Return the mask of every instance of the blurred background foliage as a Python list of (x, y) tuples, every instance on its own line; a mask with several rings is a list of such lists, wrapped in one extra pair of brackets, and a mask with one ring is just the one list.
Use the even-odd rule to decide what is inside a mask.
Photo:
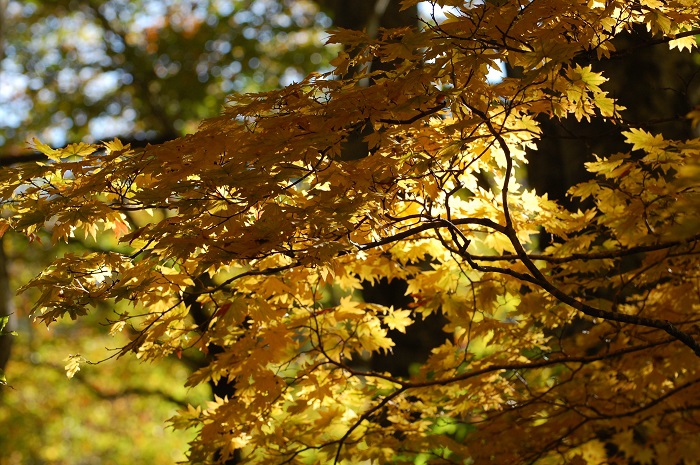
[(324, 30), (331, 26), (331, 18), (310, 0), (203, 0), (191, 1), (157, 0), (123, 1), (73, 0), (5, 1), (3, 19), (3, 39), (4, 57), (0, 69), (3, 86), (0, 97), (0, 145), (23, 147), (26, 137), (35, 135), (57, 146), (81, 140), (90, 141), (117, 136), (145, 140), (166, 140), (194, 130), (201, 119), (217, 114), (226, 96), (231, 93), (267, 90), (290, 83), (326, 65), (329, 51), (323, 48)]
[[(99, 308), (78, 324), (70, 321), (56, 323), (49, 328), (31, 322), (28, 315), (36, 296), (31, 293), (17, 294), (13, 302), (17, 336), (13, 338), (11, 358), (6, 368), (8, 385), (0, 387), (0, 464), (110, 464), (137, 463), (172, 464), (185, 459), (185, 452), (194, 432), (172, 431), (165, 422), (177, 409), (186, 408), (187, 402), (197, 405), (209, 399), (211, 394), (205, 385), (195, 390), (182, 387), (193, 367), (186, 360), (169, 359), (159, 364), (143, 364), (133, 357), (109, 360), (97, 366), (82, 363), (81, 370), (70, 380), (66, 375), (67, 355), (79, 354), (87, 360), (96, 362), (108, 358), (113, 353), (108, 348), (122, 346), (127, 338), (123, 335), (111, 336), (105, 321), (117, 309)], [(63, 254), (96, 247), (109, 248), (109, 243), (74, 243), (55, 248), (48, 246), (50, 239), (47, 233), (41, 233), (41, 243), (29, 247), (25, 240), (14, 235), (3, 241), (9, 262), (10, 289), (16, 289), (34, 277), (49, 260)]]
[[(333, 50), (324, 47), (325, 30), (331, 26), (333, 11), (316, 2), (304, 0), (208, 0), (190, 1), (160, 0), (62, 0), (21, 1), (0, 0), (0, 157), (9, 165), (17, 156), (32, 159), (25, 142), (33, 136), (53, 145), (118, 138), (135, 145), (161, 142), (196, 130), (199, 120), (218, 114), (228, 94), (272, 89), (300, 79), (310, 72), (325, 69)], [(0, 284), (1, 315), (12, 313), (11, 329), (19, 335), (0, 339), (12, 339), (12, 351), (0, 344), (0, 369), (6, 371), (8, 384), (0, 387), (0, 464), (171, 464), (184, 460), (187, 444), (195, 432), (173, 432), (165, 422), (177, 409), (206, 402), (212, 396), (206, 385), (190, 391), (181, 386), (199, 362), (188, 355), (145, 366), (135, 358), (125, 357), (95, 366), (84, 364), (72, 380), (65, 377), (66, 355), (77, 354), (92, 362), (110, 357), (109, 348), (123, 345), (124, 338), (110, 336), (105, 321), (115, 309), (98, 309), (80, 323), (60, 322), (48, 329), (32, 323), (28, 317), (35, 298), (29, 293), (14, 296), (14, 292), (42, 270), (55, 257), (88, 249), (111, 249), (118, 244), (79, 240), (58, 248), (50, 247), (50, 237), (43, 232), (30, 248), (24, 239), (8, 233), (2, 241)], [(3, 358), (12, 353), (6, 367)]]

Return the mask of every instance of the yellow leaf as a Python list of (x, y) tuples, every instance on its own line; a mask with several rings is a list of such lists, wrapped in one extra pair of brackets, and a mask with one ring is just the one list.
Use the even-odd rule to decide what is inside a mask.
[(40, 152), (47, 156), (50, 159), (58, 162), (61, 161), (61, 156), (60, 158), (61, 150), (54, 149), (38, 140), (37, 138), (33, 138), (28, 144), (30, 148)]
[(669, 46), (671, 50), (677, 47), (679, 51), (683, 51), (684, 48), (688, 48), (686, 49), (691, 53), (693, 48), (697, 48), (698, 46), (697, 40), (695, 35), (691, 35), (677, 39), (672, 39), (674, 40), (669, 41)]
[(96, 151), (96, 147), (92, 145), (80, 142), (82, 143), (71, 144), (67, 146), (63, 149), (63, 154), (67, 156), (85, 156), (93, 153)]
[(347, 319), (356, 319), (363, 316), (366, 311), (359, 307), (360, 303), (352, 300), (352, 296), (347, 296), (341, 298), (338, 306), (334, 314), (336, 319), (340, 320)]
[(600, 95), (594, 97), (594, 102), (596, 106), (600, 111), (602, 116), (611, 117), (615, 115), (616, 110), (620, 111), (625, 109), (622, 106), (616, 107), (616, 103), (614, 99)]
[(594, 181), (589, 181), (582, 183), (578, 184), (570, 188), (567, 193), (572, 196), (577, 197), (583, 200), (598, 193), (600, 191), (601, 187), (598, 182)]
[(130, 145), (128, 143), (125, 147), (123, 144), (119, 139), (114, 139), (113, 141), (103, 142), (103, 144), (107, 151), (107, 153), (116, 152), (124, 150), (129, 148)]
[(621, 134), (626, 137), (626, 142), (633, 145), (632, 150), (642, 150), (649, 151), (655, 148), (661, 148), (666, 146), (666, 143), (661, 134), (653, 135), (641, 129), (635, 128), (631, 128), (630, 131), (623, 131)]
[(70, 355), (63, 360), (67, 362), (65, 366), (66, 374), (68, 378), (72, 378), (80, 369), (80, 363), (84, 361), (83, 357), (79, 354), (75, 355)]
[(609, 80), (603, 76), (602, 73), (597, 73), (592, 71), (592, 64), (584, 67), (577, 65), (573, 68), (567, 69), (567, 75), (571, 80), (575, 82), (580, 80), (582, 82), (589, 88), (593, 90), (600, 90), (598, 86)]
[(118, 321), (111, 325), (109, 332), (110, 335), (113, 336), (122, 331), (126, 324), (126, 321), (122, 320), (123, 321)]
[(392, 310), (384, 317), (384, 322), (390, 329), (394, 329), (399, 331), (405, 334), (406, 327), (412, 324), (413, 322), (410, 316), (412, 312), (409, 310)]

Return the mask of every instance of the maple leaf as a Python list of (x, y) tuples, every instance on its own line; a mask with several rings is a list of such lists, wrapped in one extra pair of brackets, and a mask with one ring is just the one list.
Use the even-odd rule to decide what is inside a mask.
[(383, 321), (390, 329), (394, 329), (404, 333), (406, 332), (406, 327), (412, 324), (413, 320), (409, 316), (413, 313), (409, 310), (396, 310), (390, 309), (388, 315), (384, 317)]
[(61, 151), (53, 148), (35, 138), (33, 138), (29, 144), (29, 147), (42, 153), (50, 159), (54, 161), (61, 161)]

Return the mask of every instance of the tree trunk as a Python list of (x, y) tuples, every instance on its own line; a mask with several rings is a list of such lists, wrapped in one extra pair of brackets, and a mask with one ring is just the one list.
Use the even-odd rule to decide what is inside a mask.
[[(7, 333), (16, 329), (16, 317), (14, 314), (14, 309), (12, 296), (9, 283), (8, 266), (8, 261), (4, 249), (4, 238), (0, 238), (0, 317), (9, 317), (8, 322), (0, 336), (0, 374), (4, 373), (6, 367), (10, 357), (13, 340), (13, 336)], [(0, 387), (0, 395), (3, 393)]]
[[(600, 86), (628, 109), (621, 112), (624, 120), (640, 124), (652, 133), (662, 133), (665, 137), (683, 139), (693, 136), (690, 125), (685, 116), (700, 99), (700, 68), (692, 53), (669, 50), (668, 44), (645, 45), (653, 40), (645, 30), (639, 28), (615, 40), (614, 44), (618, 52), (614, 58), (600, 61), (590, 60), (580, 65), (593, 64), (593, 71), (602, 72), (610, 81)], [(543, 134), (537, 150), (530, 153), (527, 178), (529, 186), (536, 189), (539, 194), (548, 193), (549, 197), (571, 206), (570, 200), (566, 198), (566, 192), (569, 187), (591, 178), (583, 163), (595, 160), (594, 155), (608, 156), (618, 152), (628, 152), (631, 148), (621, 137), (619, 127), (609, 121), (605, 122), (598, 118), (589, 122), (578, 122), (571, 116), (565, 120), (541, 119)]]
[[(374, 354), (369, 362), (372, 371), (389, 372), (396, 376), (409, 377), (412, 365), (425, 363), (432, 349), (444, 341), (446, 335), (441, 331), (445, 321), (441, 315), (434, 314), (408, 327), (405, 334), (392, 330), (390, 334), (395, 344), (390, 354)], [(333, 17), (335, 27), (357, 30), (365, 30), (369, 36), (375, 37), (381, 28), (395, 28), (416, 26), (418, 21), (418, 11), (416, 6), (400, 12), (400, 0), (364, 0), (352, 2), (341, 0), (325, 0), (318, 3)], [(407, 285), (405, 281), (399, 280), (388, 281), (385, 279), (375, 284), (367, 282), (363, 283), (363, 297), (365, 301), (398, 308), (405, 308), (413, 300), (405, 295)], [(371, 124), (354, 132), (344, 144), (341, 158), (345, 161), (360, 159), (369, 155), (368, 144), (363, 140), (371, 131)], [(382, 63), (378, 62), (372, 63), (372, 70), (391, 68), (391, 63)]]

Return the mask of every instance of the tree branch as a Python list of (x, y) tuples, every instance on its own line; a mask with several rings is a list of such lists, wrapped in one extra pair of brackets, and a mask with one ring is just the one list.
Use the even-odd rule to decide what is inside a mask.
[(464, 102), (471, 111), (482, 119), (492, 135), (496, 139), (504, 153), (507, 163), (504, 184), (502, 191), (504, 212), (506, 216), (506, 234), (514, 248), (517, 256), (537, 281), (537, 285), (548, 292), (562, 302), (574, 308), (591, 317), (659, 329), (664, 331), (690, 348), (700, 358), (700, 345), (691, 335), (680, 330), (671, 321), (649, 318), (603, 310), (584, 303), (565, 293), (549, 281), (534, 263), (525, 250), (518, 237), (509, 214), (507, 194), (508, 194), (508, 181), (512, 168), (512, 157), (509, 147), (500, 132), (496, 129), (488, 116), (482, 111)]

